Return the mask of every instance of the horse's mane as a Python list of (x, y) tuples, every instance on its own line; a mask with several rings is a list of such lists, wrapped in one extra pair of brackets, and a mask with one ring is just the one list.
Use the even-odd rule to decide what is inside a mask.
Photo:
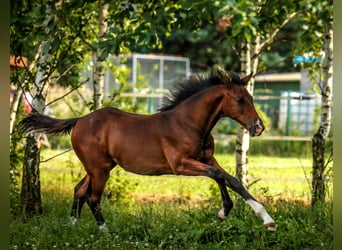
[[(178, 82), (170, 92), (170, 93), (163, 101), (162, 106), (158, 110), (162, 112), (172, 109), (180, 103), (197, 93), (209, 88), (222, 84), (221, 78), (223, 74), (218, 71), (212, 71), (208, 76), (197, 74), (193, 75), (188, 79)], [(229, 84), (242, 84), (240, 77), (234, 72), (225, 73), (228, 79), (230, 79)]]

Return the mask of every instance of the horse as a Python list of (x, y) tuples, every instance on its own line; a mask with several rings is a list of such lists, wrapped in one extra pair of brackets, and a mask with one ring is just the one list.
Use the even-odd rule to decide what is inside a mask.
[(74, 198), (72, 206), (71, 217), (74, 225), (80, 216), (83, 205), (87, 203), (100, 229), (108, 230), (100, 207), (101, 197), (111, 170), (118, 165), (127, 171), (142, 175), (165, 175), (204, 176), (211, 178), (217, 183), (221, 194), (222, 202), (222, 207), (217, 214), (217, 219), (220, 221), (227, 217), (233, 206), (233, 202), (228, 194), (227, 187), (238, 193), (262, 220), (266, 229), (272, 231), (276, 230), (275, 222), (265, 209), (263, 205), (258, 202), (235, 177), (226, 172), (219, 164), (214, 156), (214, 141), (211, 130), (221, 117), (228, 117), (236, 121), (243, 127), (248, 130), (251, 137), (261, 135), (264, 129), (263, 123), (256, 111), (253, 102), (253, 98), (245, 88), (253, 73), (242, 78), (237, 73), (217, 70), (205, 75), (197, 74), (177, 83), (170, 92), (157, 112), (147, 115), (130, 113), (111, 107), (102, 108), (81, 117), (66, 119), (59, 119), (33, 112), (19, 123), (18, 128), (20, 132), (37, 133), (41, 132), (49, 134), (71, 134), (71, 139), (73, 150), (85, 168), (86, 176), (74, 187)]

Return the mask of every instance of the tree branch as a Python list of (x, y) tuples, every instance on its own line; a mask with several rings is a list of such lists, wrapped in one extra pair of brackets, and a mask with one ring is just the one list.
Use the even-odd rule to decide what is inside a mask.
[(48, 106), (62, 99), (73, 92), (75, 90), (82, 86), (82, 85), (88, 81), (89, 81), (89, 78), (88, 78), (73, 88), (68, 92), (65, 94), (61, 96), (46, 104), (46, 106)]
[(272, 42), (272, 41), (281, 29), (297, 14), (297, 12), (293, 12), (281, 23), (279, 27), (275, 29), (272, 33), (265, 41), (260, 44), (258, 52), (257, 50), (253, 56), (253, 58), (259, 56), (259, 55), (264, 48)]
[(71, 148), (69, 149), (68, 149), (64, 151), (49, 158), (45, 160), (40, 161), (38, 162), (43, 163), (48, 162), (48, 161), (53, 159), (57, 157), (70, 151), (74, 149)]

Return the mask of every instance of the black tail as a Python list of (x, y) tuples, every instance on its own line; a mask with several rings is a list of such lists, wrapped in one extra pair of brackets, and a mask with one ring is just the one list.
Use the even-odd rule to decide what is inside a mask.
[(36, 132), (41, 132), (49, 134), (69, 134), (71, 130), (75, 125), (78, 119), (79, 118), (63, 119), (58, 119), (54, 118), (44, 115), (36, 113), (33, 113), (23, 119), (18, 125), (18, 129), (19, 133), (22, 133), (26, 131), (29, 132), (33, 131)]

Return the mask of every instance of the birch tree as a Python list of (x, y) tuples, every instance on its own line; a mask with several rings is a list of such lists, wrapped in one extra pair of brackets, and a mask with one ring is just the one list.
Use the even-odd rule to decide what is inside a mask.
[[(129, 2), (113, 1), (101, 1), (100, 9), (96, 11), (97, 1), (81, 1), (77, 0), (67, 1), (26, 1), (19, 2), (11, 1), (11, 55), (26, 55), (30, 61), (35, 62), (34, 67), (27, 71), (25, 82), (32, 88), (33, 100), (32, 104), (33, 112), (43, 113), (50, 83), (68, 86), (79, 83), (80, 69), (86, 55), (90, 55), (96, 50), (96, 62), (104, 62), (109, 54), (119, 54), (127, 51), (131, 44), (154, 46), (160, 45), (157, 32), (170, 30), (168, 24), (173, 21), (172, 17), (177, 8), (169, 8), (175, 5), (167, 1), (162, 1), (155, 4), (134, 4)], [(40, 190), (40, 176), (39, 169), (40, 159), (39, 134), (27, 134), (22, 180), (22, 210), (25, 215), (29, 216), (42, 213)], [(101, 106), (103, 91), (101, 85), (96, 91), (95, 102), (96, 108)], [(101, 82), (103, 77), (103, 64), (99, 63), (96, 69), (100, 76), (96, 78), (97, 83)], [(96, 30), (93, 13), (99, 12), (97, 20), (102, 22)]]
[[(332, 158), (332, 154), (326, 146), (326, 142), (330, 134), (332, 119), (333, 76), (333, 32), (332, 28), (333, 20), (333, 0), (328, 0), (324, 1), (310, 0), (305, 7), (305, 11), (303, 11), (302, 16), (304, 23), (303, 27), (304, 31), (298, 44), (298, 53), (311, 55), (313, 59), (313, 63), (305, 63), (301, 65), (308, 69), (311, 74), (313, 86), (317, 86), (318, 92), (321, 96), (321, 103), (320, 120), (319, 125), (312, 139), (312, 197), (311, 204), (314, 205), (319, 202), (324, 202), (326, 197), (326, 186)], [(323, 52), (324, 56), (323, 63), (318, 62), (314, 59), (321, 58)], [(317, 75), (319, 76), (317, 80)]]
[[(97, 47), (96, 51), (93, 55), (94, 67), (94, 81), (93, 79), (94, 93), (93, 95), (94, 99), (94, 110), (102, 107), (104, 95), (104, 85), (105, 65), (106, 65), (105, 61), (106, 57), (101, 56), (103, 48)], [(108, 30), (108, 9), (109, 5), (104, 0), (100, 0), (98, 3), (98, 40), (99, 44), (106, 42), (106, 34)]]
[(326, 141), (328, 138), (330, 132), (331, 126), (332, 110), (331, 112), (332, 107), (333, 67), (332, 68), (333, 52), (333, 32), (331, 26), (330, 28), (328, 23), (325, 26), (325, 40), (324, 51), (323, 76), (321, 88), (321, 106), (320, 123), (318, 128), (312, 139), (312, 154), (313, 158), (312, 175), (312, 205), (316, 205), (315, 204), (320, 201), (324, 203), (326, 195), (326, 178), (328, 166), (330, 159), (326, 163), (325, 157)]
[[(75, 64), (80, 61), (83, 55), (82, 47), (78, 47), (77, 50), (71, 47), (77, 43), (77, 37), (80, 31), (79, 26), (74, 22), (75, 27), (69, 24), (67, 20), (67, 16), (65, 12), (58, 12), (58, 8), (63, 9), (62, 2), (48, 0), (43, 3), (30, 1), (17, 3), (11, 1), (11, 54), (16, 55), (24, 55), (28, 57), (29, 63), (21, 82), (17, 83), (19, 89), (24, 89), (31, 92), (33, 98), (32, 103), (32, 112), (36, 112), (43, 113), (45, 106), (45, 102), (48, 92), (49, 86), (52, 82), (61, 84), (65, 86), (74, 84), (75, 82), (73, 71)], [(30, 216), (42, 213), (42, 207), (40, 189), (40, 172), (39, 168), (40, 162), (40, 133), (26, 134), (26, 140), (23, 167), (21, 191), (21, 208), (23, 216)], [(65, 29), (60, 29), (61, 25), (65, 25)], [(70, 28), (75, 28), (74, 32), (70, 32)], [(68, 2), (68, 4), (75, 4), (75, 2)], [(28, 18), (21, 18), (23, 14)], [(64, 79), (67, 75), (67, 81)]]
[[(24, 215), (38, 214), (42, 214), (42, 207), (40, 189), (40, 173), (39, 169), (40, 155), (39, 145), (40, 133), (27, 134), (25, 153), (25, 159), (23, 167), (22, 185), (21, 194), (21, 203), (22, 211)], [(45, 106), (45, 102), (49, 80), (47, 76), (49, 63), (51, 56), (46, 49), (49, 42), (48, 37), (41, 43), (37, 52), (39, 59), (38, 67), (34, 84), (33, 92), (32, 108), (33, 112), (43, 113)], [(46, 3), (46, 17), (43, 24), (46, 34), (50, 34), (51, 31), (48, 25), (53, 18), (51, 10), (52, 1)]]
[[(243, 75), (247, 75), (251, 73), (257, 73), (260, 54), (267, 49), (271, 45), (279, 31), (284, 28), (286, 24), (296, 16), (297, 12), (297, 6), (290, 1), (275, 2), (271, 1), (239, 1), (236, 6), (231, 7), (235, 17), (231, 21), (233, 25), (232, 35), (239, 41), (241, 41), (240, 53), (241, 73)], [(248, 187), (248, 166), (249, 134), (247, 130), (239, 126), (239, 129), (236, 141), (236, 175), (244, 186)], [(254, 78), (252, 78), (247, 85), (247, 89), (251, 95), (253, 95), (254, 89)]]

